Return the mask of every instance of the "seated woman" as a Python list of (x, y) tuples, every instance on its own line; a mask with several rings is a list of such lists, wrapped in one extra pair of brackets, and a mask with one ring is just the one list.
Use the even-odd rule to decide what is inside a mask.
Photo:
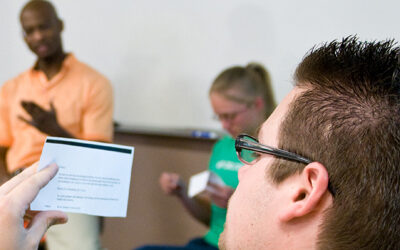
[(205, 236), (193, 239), (184, 246), (144, 246), (137, 249), (143, 250), (164, 249), (218, 249), (218, 241), (225, 222), (227, 203), (238, 183), (237, 171), (243, 164), (238, 160), (235, 149), (234, 138), (243, 132), (255, 137), (258, 128), (272, 112), (276, 106), (271, 86), (270, 77), (262, 65), (251, 63), (244, 67), (238, 66), (229, 68), (220, 73), (214, 81), (209, 92), (210, 101), (216, 117), (221, 122), (222, 126), (229, 134), (221, 139), (214, 145), (209, 165), (209, 170), (217, 175), (222, 179), (226, 186), (213, 185), (213, 191), (190, 199), (187, 194), (187, 186), (177, 173), (163, 172), (160, 178), (161, 189), (167, 194), (177, 197), (190, 214), (199, 221), (209, 226), (209, 230)]

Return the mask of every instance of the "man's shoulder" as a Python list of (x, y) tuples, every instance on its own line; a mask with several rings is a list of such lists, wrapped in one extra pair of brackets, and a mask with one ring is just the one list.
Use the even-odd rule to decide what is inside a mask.
[(19, 86), (24, 84), (28, 82), (28, 80), (30, 73), (31, 69), (29, 69), (8, 80), (2, 85), (1, 86), (4, 92), (5, 90), (10, 91), (17, 89)]
[(70, 63), (72, 71), (76, 74), (78, 74), (87, 79), (91, 81), (98, 81), (106, 83), (109, 83), (109, 80), (100, 72), (93, 67), (86, 63), (81, 61), (78, 59), (72, 54), (71, 53), (69, 60), (70, 58)]

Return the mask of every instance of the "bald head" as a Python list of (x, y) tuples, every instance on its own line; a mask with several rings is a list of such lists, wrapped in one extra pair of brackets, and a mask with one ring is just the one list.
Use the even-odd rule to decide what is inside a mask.
[(43, 14), (48, 15), (57, 20), (59, 19), (56, 11), (54, 7), (50, 2), (43, 0), (31, 0), (24, 6), (20, 13), (20, 20), (22, 20), (22, 17), (25, 12), (29, 10), (29, 11), (33, 11), (42, 13)]

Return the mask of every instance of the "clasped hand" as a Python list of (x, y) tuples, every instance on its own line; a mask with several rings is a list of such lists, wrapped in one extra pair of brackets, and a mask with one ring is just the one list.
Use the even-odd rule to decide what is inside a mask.
[[(165, 172), (160, 176), (159, 182), (162, 189), (165, 193), (171, 195), (182, 196), (183, 192), (187, 192), (187, 188), (185, 184), (178, 174)], [(218, 206), (223, 208), (227, 208), (228, 202), (234, 191), (231, 187), (216, 185), (218, 184), (209, 183), (208, 185), (210, 186), (212, 191), (207, 192), (211, 200)]]
[(61, 127), (58, 122), (55, 108), (52, 102), (50, 102), (50, 110), (48, 111), (43, 108), (34, 102), (28, 101), (22, 101), (21, 104), (25, 111), (31, 116), (31, 121), (21, 116), (18, 116), (21, 120), (32, 126), (36, 128), (40, 131), (48, 135), (53, 136), (67, 137), (71, 137), (70, 134)]
[(208, 192), (212, 201), (218, 206), (223, 208), (227, 208), (228, 204), (228, 202), (234, 191), (235, 190), (228, 186), (221, 186), (217, 184), (211, 183), (208, 184), (211, 189)]

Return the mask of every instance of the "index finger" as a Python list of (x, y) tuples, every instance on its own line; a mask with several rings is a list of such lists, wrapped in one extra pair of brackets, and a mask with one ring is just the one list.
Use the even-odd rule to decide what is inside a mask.
[(6, 195), (12, 197), (18, 197), (14, 200), (17, 205), (17, 208), (22, 208), (26, 209), (29, 204), (34, 200), (41, 188), (43, 188), (56, 174), (58, 170), (58, 166), (56, 164), (52, 164), (48, 166), (30, 176), (19, 184)]
[(213, 188), (218, 190), (222, 190), (224, 188), (222, 186), (212, 182), (208, 182), (207, 185)]
[(5, 195), (10, 191), (16, 186), (20, 183), (22, 182), (30, 176), (34, 174), (35, 173), (37, 168), (37, 164), (36, 163), (32, 165), (32, 166), (25, 169), (19, 174), (15, 176), (0, 186), (0, 197)]
[(45, 112), (45, 110), (37, 104), (35, 102), (29, 101), (21, 101), (22, 106), (27, 112), (31, 114), (35, 113), (39, 113)]

